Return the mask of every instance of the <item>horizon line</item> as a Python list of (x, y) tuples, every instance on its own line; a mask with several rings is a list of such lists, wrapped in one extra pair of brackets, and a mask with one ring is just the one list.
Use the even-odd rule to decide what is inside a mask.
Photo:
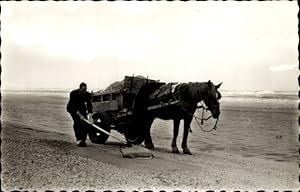
[[(61, 92), (67, 92), (75, 89), (77, 88), (35, 88), (31, 89), (1, 89), (1, 92), (8, 92), (6, 91), (19, 92), (23, 91), (26, 92), (26, 91), (31, 92), (29, 91), (36, 92), (40, 91), (47, 92), (56, 92), (54, 91)], [(231, 92), (261, 92), (265, 91), (278, 92), (294, 92), (298, 94), (298, 93), (300, 90), (280, 90), (262, 89), (226, 89), (220, 89), (220, 91)], [(97, 89), (91, 88), (93, 89), (89, 89), (89, 91), (96, 91), (105, 90), (103, 89)]]

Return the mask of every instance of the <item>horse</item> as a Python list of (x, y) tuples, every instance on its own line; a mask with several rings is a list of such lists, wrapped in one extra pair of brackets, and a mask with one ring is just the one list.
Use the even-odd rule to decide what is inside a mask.
[(197, 104), (203, 100), (208, 109), (211, 113), (213, 118), (218, 119), (220, 114), (219, 99), (221, 99), (221, 95), (218, 90), (222, 83), (215, 85), (209, 80), (208, 82), (197, 82), (183, 83), (179, 84), (175, 87), (173, 95), (175, 99), (179, 101), (179, 104), (171, 105), (163, 109), (158, 110), (154, 112), (147, 111), (145, 110), (144, 119), (145, 127), (144, 143), (145, 147), (149, 149), (153, 149), (154, 145), (152, 141), (150, 130), (153, 122), (155, 118), (166, 120), (173, 120), (173, 137), (171, 145), (172, 149), (172, 153), (179, 153), (176, 142), (178, 134), (180, 122), (183, 118), (184, 122), (184, 132), (181, 146), (184, 154), (192, 154), (190, 150), (187, 145), (188, 135), (193, 116), (197, 108)]

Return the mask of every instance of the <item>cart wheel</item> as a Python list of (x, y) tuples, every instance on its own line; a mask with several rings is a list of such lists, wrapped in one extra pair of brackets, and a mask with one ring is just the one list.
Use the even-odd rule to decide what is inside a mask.
[[(95, 124), (105, 130), (109, 132), (110, 132), (110, 116), (105, 112), (100, 112), (93, 114), (94, 125)], [(106, 142), (109, 136), (109, 135), (106, 134), (102, 132), (91, 126), (88, 133), (90, 139), (92, 143), (103, 144)]]
[(130, 124), (132, 125), (127, 127), (124, 136), (125, 134), (125, 138), (128, 143), (137, 145), (142, 144), (144, 140), (144, 136), (143, 135), (145, 134), (138, 133), (140, 132), (136, 130), (138, 129), (131, 129), (133, 128), (133, 124)]
[(128, 134), (125, 133), (125, 137), (127, 142), (131, 144), (138, 145), (142, 144), (144, 140), (145, 139), (138, 136), (135, 136)]

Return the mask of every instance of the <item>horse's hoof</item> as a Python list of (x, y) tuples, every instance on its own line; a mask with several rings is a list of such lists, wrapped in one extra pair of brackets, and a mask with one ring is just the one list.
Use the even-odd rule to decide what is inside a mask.
[(192, 155), (191, 151), (187, 148), (183, 148), (183, 153), (186, 154)]
[(146, 144), (145, 142), (145, 147), (148, 149), (154, 149), (154, 145), (152, 144)]
[(172, 153), (178, 153), (176, 154), (180, 153), (177, 147), (172, 147)]

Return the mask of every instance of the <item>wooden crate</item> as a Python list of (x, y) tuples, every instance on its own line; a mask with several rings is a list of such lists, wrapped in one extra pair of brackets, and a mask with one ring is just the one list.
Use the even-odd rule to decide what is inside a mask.
[(157, 82), (157, 81), (149, 79), (137, 77), (131, 76), (125, 76), (123, 90), (123, 104), (125, 109), (131, 109), (133, 105), (133, 102), (136, 96), (139, 92), (142, 86), (143, 86), (147, 83), (153, 82)]
[(146, 83), (155, 82), (157, 81), (149, 79), (148, 79), (137, 77), (131, 76), (133, 77), (125, 76), (124, 83), (123, 91), (129, 94), (132, 94), (137, 95), (139, 92), (140, 88), (146, 84)]

